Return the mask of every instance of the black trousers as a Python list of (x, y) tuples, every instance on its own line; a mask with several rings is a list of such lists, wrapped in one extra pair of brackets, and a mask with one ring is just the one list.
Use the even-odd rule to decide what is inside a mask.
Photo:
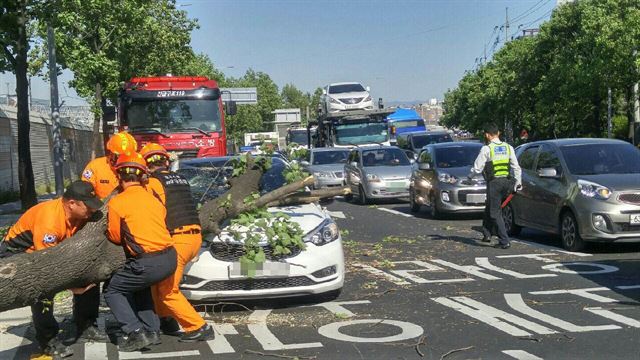
[(122, 330), (127, 334), (139, 329), (156, 332), (160, 330), (160, 325), (158, 317), (155, 312), (150, 286), (166, 278), (175, 272), (177, 264), (177, 253), (173, 247), (164, 252), (147, 256), (128, 258), (124, 267), (116, 272), (111, 279), (104, 295), (107, 303), (116, 319), (121, 325)]
[[(45, 347), (48, 342), (56, 336), (59, 330), (59, 326), (53, 315), (54, 310), (53, 297), (48, 297), (42, 299), (31, 305), (32, 319), (35, 330), (35, 336), (37, 341), (41, 347)], [(99, 298), (100, 294), (98, 286), (97, 286), (80, 295), (74, 295), (73, 302), (73, 314), (79, 335), (87, 326), (95, 324), (98, 316), (99, 306)]]
[(483, 227), (483, 235), (488, 239), (493, 233), (496, 228), (500, 244), (509, 244), (510, 241), (507, 233), (502, 215), (501, 205), (503, 201), (513, 190), (515, 186), (515, 180), (506, 178), (495, 178), (487, 183), (487, 198), (485, 204), (485, 208), (482, 227)]

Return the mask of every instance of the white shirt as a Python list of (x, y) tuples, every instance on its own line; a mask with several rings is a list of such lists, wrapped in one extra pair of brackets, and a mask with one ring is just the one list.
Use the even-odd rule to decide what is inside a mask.
[[(482, 173), (486, 164), (490, 159), (490, 149), (488, 145), (484, 145), (481, 149), (479, 154), (475, 161), (473, 166), (469, 175), (471, 178), (477, 175)], [(522, 172), (515, 154), (515, 151), (511, 145), (506, 144), (509, 148), (510, 157), (509, 158), (509, 165), (514, 177), (516, 181), (516, 186), (521, 185), (522, 183), (521, 176), (521, 172)], [(497, 144), (501, 144), (502, 142), (499, 138), (495, 138), (490, 142)]]

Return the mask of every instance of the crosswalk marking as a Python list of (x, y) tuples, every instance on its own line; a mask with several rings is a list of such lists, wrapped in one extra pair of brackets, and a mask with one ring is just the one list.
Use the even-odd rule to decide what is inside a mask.
[(157, 353), (129, 352), (119, 352), (119, 359), (122, 360), (151, 359), (164, 358), (174, 358), (194, 356), (200, 356), (200, 352), (197, 350), (193, 350), (191, 351), (183, 351), (167, 352)]
[(398, 215), (410, 218), (415, 216), (408, 214), (396, 210), (380, 207), (379, 210), (387, 212), (393, 214)]
[(101, 342), (86, 342), (84, 346), (85, 359), (107, 359), (107, 343)]
[(518, 360), (543, 360), (542, 358), (538, 357), (527, 352), (523, 350), (505, 350), (501, 352), (503, 353), (514, 358)]

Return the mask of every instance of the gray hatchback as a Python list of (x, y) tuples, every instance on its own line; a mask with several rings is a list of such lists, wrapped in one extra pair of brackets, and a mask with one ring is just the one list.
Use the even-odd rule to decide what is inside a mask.
[(564, 249), (572, 251), (580, 251), (587, 242), (640, 242), (640, 151), (630, 144), (622, 141), (605, 139), (562, 139), (529, 143), (520, 147), (515, 151), (523, 171), (523, 188), (503, 210), (503, 214), (508, 232), (512, 235), (517, 235), (524, 226), (560, 235)]

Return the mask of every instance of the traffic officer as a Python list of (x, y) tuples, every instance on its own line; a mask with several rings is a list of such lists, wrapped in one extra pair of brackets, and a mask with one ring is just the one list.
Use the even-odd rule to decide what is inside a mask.
[(90, 183), (93, 185), (98, 196), (103, 199), (110, 195), (114, 189), (118, 186), (118, 180), (114, 169), (118, 156), (124, 154), (130, 154), (137, 151), (137, 143), (133, 136), (126, 132), (119, 132), (110, 137), (106, 145), (105, 156), (97, 158), (89, 162), (83, 171), (81, 179)]
[(213, 329), (203, 319), (179, 290), (179, 286), (185, 265), (198, 255), (202, 243), (201, 228), (195, 203), (192, 197), (188, 181), (180, 175), (169, 171), (169, 154), (160, 144), (148, 143), (141, 150), (141, 154), (145, 159), (151, 173), (146, 189), (157, 198), (167, 209), (166, 223), (172, 237), (178, 257), (176, 270), (173, 275), (155, 285), (152, 289), (156, 311), (160, 318), (162, 331), (166, 334), (177, 334), (179, 330), (176, 320), (186, 333), (181, 335), (180, 341), (187, 342), (206, 340), (213, 336)]
[[(56, 245), (75, 234), (87, 221), (94, 212), (102, 206), (102, 202), (98, 199), (91, 184), (78, 180), (69, 185), (61, 198), (51, 200), (40, 203), (27, 210), (9, 230), (5, 238), (0, 244), (0, 258), (5, 258), (21, 253), (39, 251)], [(52, 297), (46, 297), (36, 302), (31, 308), (36, 340), (46, 355), (65, 357), (73, 354), (70, 348), (62, 344), (57, 337), (59, 326), (53, 315), (53, 304)], [(70, 289), (74, 294), (73, 312), (78, 333), (83, 335), (88, 340), (106, 340), (106, 335), (99, 333), (96, 326), (96, 320), (98, 316), (99, 296), (98, 288), (94, 283), (82, 288)]]
[(483, 236), (482, 242), (490, 242), (493, 227), (497, 227), (499, 242), (496, 247), (506, 249), (510, 247), (510, 241), (506, 231), (501, 209), (502, 200), (511, 193), (521, 189), (521, 169), (519, 165), (512, 146), (501, 141), (499, 137), (500, 133), (495, 124), (487, 124), (484, 130), (484, 135), (487, 145), (482, 147), (468, 176), (470, 180), (477, 175), (482, 173), (487, 183), (486, 190), (487, 195), (486, 199), (482, 230)]
[(125, 266), (114, 273), (105, 291), (104, 297), (107, 303), (126, 336), (124, 342), (119, 345), (120, 351), (130, 352), (140, 350), (152, 344), (159, 344), (159, 320), (155, 312), (150, 287), (174, 273), (176, 269), (177, 254), (165, 222), (167, 209), (141, 185), (148, 173), (145, 161), (139, 153), (128, 155), (119, 155), (115, 168), (122, 192), (116, 195), (108, 202), (107, 235), (111, 241), (122, 246), (127, 258)]

